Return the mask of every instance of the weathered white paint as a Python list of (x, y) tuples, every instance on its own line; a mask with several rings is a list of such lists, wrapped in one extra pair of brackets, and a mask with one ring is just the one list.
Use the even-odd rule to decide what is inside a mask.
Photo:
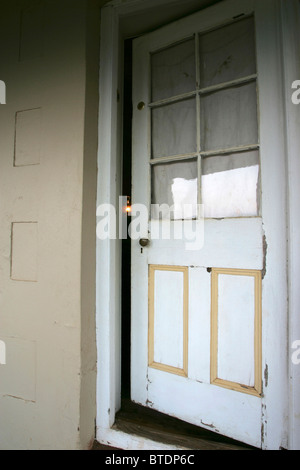
[(211, 277), (206, 268), (193, 267), (189, 271), (189, 284), (190, 292), (193, 292), (194, 301), (189, 306), (189, 326), (188, 335), (190, 348), (194, 353), (198, 361), (194, 361), (189, 355), (188, 369), (190, 378), (199, 382), (209, 383), (210, 379), (210, 365), (207, 359), (207, 353), (210, 349), (210, 340), (211, 328), (210, 315), (207, 315), (211, 304)]
[[(263, 226), (266, 245), (265, 268), (266, 272), (263, 280), (262, 291), (263, 298), (262, 307), (264, 393), (262, 413), (262, 425), (263, 447), (269, 449), (287, 446), (287, 399), (288, 395), (287, 378), (287, 282), (286, 260), (287, 258), (286, 233), (286, 165), (284, 157), (285, 151), (284, 126), (281, 118), (284, 112), (282, 97), (283, 84), (281, 55), (280, 20), (279, 2), (275, 3), (271, 0), (257, 3), (257, 22), (258, 68), (261, 72), (258, 78), (260, 113), (261, 178), (262, 192), (262, 206)], [(274, 118), (273, 125), (270, 125), (270, 116)]]
[[(205, 245), (205, 249), (189, 250), (185, 255), (186, 265), (198, 267), (220, 267), (221, 264), (229, 268), (236, 268), (239, 264), (243, 265), (245, 269), (262, 269), (263, 265), (263, 261), (261, 256), (263, 239), (263, 232), (260, 218), (255, 218), (245, 219), (234, 219), (235, 231), (231, 231), (231, 219), (216, 220), (214, 219), (205, 219), (204, 224), (204, 232), (199, 238), (200, 241), (204, 237)], [(180, 265), (180, 251), (184, 249), (186, 240), (176, 239), (173, 234), (177, 231), (170, 229), (172, 245), (169, 240), (163, 240), (151, 239), (151, 249), (148, 254), (149, 258), (149, 264), (168, 264), (168, 260), (171, 255), (174, 264)], [(200, 221), (193, 221), (190, 234), (192, 241), (196, 239), (196, 235), (202, 227)], [(159, 233), (157, 226), (157, 221), (152, 220), (150, 226), (150, 233)], [(223, 250), (216, 251), (216, 246), (221, 247)], [(235, 250), (231, 249), (235, 246)]]
[[(298, 48), (297, 43), (297, 38), (299, 11), (298, 2), (294, 0), (292, 6), (286, 2), (276, 2), (276, 8), (280, 3), (283, 13), (283, 28), (288, 24), (288, 29), (284, 29), (284, 53), (285, 77), (284, 88), (286, 95), (287, 110), (289, 174), (290, 220), (290, 282), (289, 287), (290, 293), (291, 329), (290, 336), (292, 341), (295, 337), (295, 332), (299, 331), (298, 310), (299, 301), (297, 297), (299, 293), (297, 289), (297, 279), (299, 279), (299, 266), (296, 260), (300, 257), (293, 256), (299, 244), (299, 224), (294, 216), (297, 212), (297, 205), (300, 197), (297, 181), (292, 182), (297, 176), (299, 163), (297, 157), (299, 153), (298, 124), (299, 113), (297, 109), (289, 104), (289, 83), (299, 77), (299, 70), (294, 59), (300, 53), (293, 53), (294, 48)], [(282, 336), (279, 343), (274, 342), (265, 336), (265, 344), (268, 344), (268, 352), (264, 357), (265, 371), (265, 383), (269, 385), (274, 393), (273, 403), (268, 412), (268, 417), (270, 425), (267, 434), (265, 424), (262, 429), (265, 439), (265, 447), (277, 447), (277, 442), (281, 441), (281, 436), (276, 436), (280, 431), (286, 415), (279, 410), (272, 417), (271, 408), (283, 402), (287, 395), (285, 387), (280, 386), (276, 394), (276, 383), (272, 384), (272, 378), (268, 375), (269, 367), (278, 374), (277, 383), (285, 383), (285, 363), (286, 359), (282, 353), (285, 349), (285, 331), (279, 332), (275, 322), (266, 321), (265, 327)], [(138, 34), (148, 29), (146, 25), (152, 22), (151, 27), (158, 21), (156, 15), (148, 15), (149, 1), (114, 2), (114, 7), (110, 11), (110, 15), (116, 15), (117, 20), (120, 19), (125, 35)], [(271, 279), (265, 282), (267, 291), (271, 292), (272, 282), (282, 279), (281, 286), (285, 285), (284, 276), (285, 244), (284, 237), (278, 233), (278, 221), (284, 223), (284, 201), (281, 201), (279, 210), (277, 220), (271, 223), (266, 233), (269, 254), (271, 249), (273, 254), (277, 250), (279, 265), (266, 264), (267, 274)], [(283, 116), (281, 109), (278, 109), (278, 99), (282, 85), (280, 78), (281, 65), (275, 50), (279, 53), (280, 48), (278, 44), (273, 50), (270, 71), (264, 75), (263, 81), (274, 83), (274, 77), (277, 81), (264, 100), (266, 113), (262, 116), (267, 129), (268, 113), (273, 116)], [(300, 394), (297, 387), (299, 382), (297, 367), (291, 366), (291, 388), (289, 448), (300, 448), (299, 439), (300, 434), (299, 421), (296, 416), (299, 415), (299, 398)], [(105, 386), (102, 381), (101, 370), (99, 368), (98, 385), (102, 382), (102, 389), (106, 400), (100, 400), (101, 396), (98, 389), (97, 398), (98, 422), (106, 414), (115, 414), (116, 406), (108, 410), (106, 404), (111, 391), (116, 389), (115, 368), (110, 371), (108, 366), (103, 377), (104, 382), (108, 379)], [(109, 350), (109, 340), (104, 339), (111, 333), (106, 322), (104, 323), (101, 334), (104, 343), (99, 341), (99, 325), (97, 334), (99, 357)], [(206, 293), (209, 287), (208, 277), (205, 269), (193, 270), (191, 280), (195, 275), (195, 282), (206, 282)], [(107, 73), (112, 66), (113, 59), (117, 61), (116, 47), (110, 53), (110, 58), (106, 56), (107, 62), (99, 71)], [(278, 294), (273, 303), (278, 319), (286, 309), (281, 300), (277, 306)], [(105, 436), (110, 433), (108, 426), (98, 428), (97, 437), (106, 442)], [(273, 25), (274, 15), (268, 22), (268, 28), (273, 30), (279, 42), (278, 29)], [(260, 242), (258, 242), (255, 249), (257, 254), (255, 263), (258, 269), (262, 268), (259, 261)], [(282, 132), (277, 123), (276, 131), (270, 136), (269, 141), (275, 140)], [(261, 36), (263, 49), (272, 49), (267, 37), (263, 40), (263, 32)], [(270, 183), (274, 175), (268, 177), (268, 172), (272, 167), (271, 160), (266, 166), (266, 182), (269, 177)], [(111, 133), (111, 121), (105, 120), (103, 124), (106, 131)], [(265, 23), (263, 10), (273, 2), (266, 2), (269, 4), (261, 7), (261, 24)], [(113, 22), (113, 33), (119, 33), (118, 20)], [(266, 195), (262, 195), (268, 208), (273, 204)], [(284, 154), (281, 146), (275, 154), (279, 156)], [(106, 279), (105, 265), (100, 279)], [(100, 273), (101, 258), (98, 253), (98, 268)], [(111, 91), (111, 84), (107, 83), (106, 92)], [(116, 437), (115, 443), (121, 442), (123, 438)], [(104, 180), (104, 187), (108, 188), (110, 183)], [(141, 440), (137, 438), (134, 445), (140, 445)], [(276, 205), (281, 196), (277, 195), (274, 204)], [(106, 160), (109, 166), (110, 154), (107, 154)], [(276, 182), (281, 186), (280, 175)], [(108, 288), (112, 289), (114, 282), (112, 281)], [(218, 224), (225, 221), (211, 221)], [(121, 71), (121, 61), (117, 70)], [(261, 61), (266, 60), (261, 54)], [(107, 30), (108, 37), (112, 32)], [(96, 309), (99, 313), (99, 302)], [(262, 411), (265, 414), (265, 403)], [(116, 103), (112, 104), (112, 108), (116, 107)], [(111, 341), (115, 342), (115, 338), (111, 337)], [(268, 157), (272, 160), (273, 153)], [(204, 303), (209, 301), (204, 297)], [(264, 414), (263, 421), (267, 421)], [(171, 10), (168, 3), (167, 9)], [(280, 20), (276, 14), (276, 20)], [(164, 12), (163, 7), (159, 10)], [(135, 17), (135, 21), (130, 19)], [(276, 274), (276, 270), (281, 272)], [(280, 174), (284, 175), (284, 171)]]
[(155, 341), (154, 346), (154, 361), (158, 363), (168, 365), (182, 369), (183, 367), (183, 338), (184, 278), (182, 272), (170, 271), (162, 271), (158, 269), (155, 271), (154, 286), (154, 337)]
[(300, 140), (299, 136), (300, 116), (300, 104), (296, 105), (291, 101), (291, 86), (295, 80), (300, 80), (300, 61), (294, 59), (300, 55), (300, 42), (298, 33), (300, 28), (300, 0), (292, 0), (288, 2), (281, 2), (283, 59), (285, 102), (286, 145), (287, 171), (288, 211), (287, 221), (288, 225), (288, 288), (289, 310), (289, 334), (288, 349), (290, 382), (289, 393), (290, 400), (289, 409), (289, 425), (288, 448), (296, 450), (300, 450), (300, 365), (293, 364), (291, 359), (293, 342), (300, 340), (300, 319), (299, 315), (300, 295), (299, 285), (300, 273), (300, 227), (298, 215), (299, 211), (300, 189), (298, 176), (300, 172)]
[[(177, 18), (200, 7), (207, 6), (212, 0), (189, 0), (184, 3), (180, 1), (153, 2), (153, 0), (129, 0), (114, 2), (103, 8), (101, 14), (100, 89), (99, 132), (99, 141), (101, 145), (98, 151), (98, 181), (97, 204), (108, 203), (112, 204), (121, 193), (120, 183), (115, 184), (114, 176), (120, 176), (121, 157), (114, 146), (121, 141), (121, 132), (117, 125), (117, 121), (121, 122), (121, 109), (115, 99), (117, 84), (122, 82), (122, 52), (120, 45), (125, 38), (138, 35), (154, 27)], [(121, 248), (119, 242), (114, 240), (108, 240), (104, 243), (97, 240), (97, 290), (96, 309), (98, 364), (97, 387), (97, 437), (98, 441), (103, 441), (103, 433), (109, 432), (115, 418), (115, 414), (120, 405), (120, 349), (121, 345), (120, 306), (121, 295), (119, 277), (115, 277), (115, 273), (121, 273), (120, 257), (115, 252)], [(160, 13), (157, 17), (157, 7), (159, 3)], [(168, 8), (171, 2), (173, 9)], [(120, 170), (115, 170), (118, 165)], [(105, 115), (105, 119), (100, 118)]]
[(225, 380), (235, 382), (254, 387), (254, 332), (255, 306), (254, 277), (225, 274), (220, 274), (218, 281), (218, 370), (218, 378)]
[[(273, 2), (244, 2), (228, 1), (218, 6), (169, 25), (134, 41), (133, 91), (133, 200), (149, 206), (150, 185), (144, 183), (149, 180), (149, 112), (146, 107), (140, 111), (137, 106), (140, 101), (147, 103), (151, 100), (149, 81), (149, 59), (150, 53), (191, 36), (196, 31), (204, 31), (223, 24), (243, 12), (247, 14), (255, 12), (257, 29), (256, 38), (257, 48), (261, 159), (262, 189), (261, 218), (243, 220), (245, 230), (240, 220), (230, 219), (223, 221), (205, 221), (204, 247), (199, 251), (186, 253), (183, 241), (155, 240), (141, 253), (138, 241), (133, 241), (132, 274), (132, 399), (145, 405), (150, 403), (154, 408), (198, 425), (214, 426), (219, 432), (259, 447), (268, 448), (278, 448), (285, 445), (286, 429), (284, 422), (287, 402), (286, 397), (286, 365), (282, 357), (273, 352), (273, 342), (284, 348), (287, 328), (286, 294), (285, 199), (285, 168), (283, 159), (284, 145), (282, 123), (280, 119), (282, 102), (279, 97), (282, 84), (280, 80), (280, 57), (274, 45), (279, 39), (277, 18), (278, 10)], [(246, 396), (242, 393), (219, 389), (216, 385), (196, 382), (148, 367), (147, 358), (147, 280), (148, 264), (158, 264), (205, 267), (234, 267), (242, 269), (263, 269), (267, 263), (267, 271), (263, 281), (263, 365), (273, 371), (264, 385), (264, 398)], [(233, 364), (231, 355), (231, 370), (224, 368), (224, 359), (219, 359), (225, 378), (230, 376), (238, 382), (253, 383), (254, 370), (253, 366), (254, 352), (244, 355), (245, 361), (240, 367)], [(223, 334), (228, 334), (219, 331), (220, 351), (226, 354), (223, 344)], [(264, 259), (263, 234), (267, 237), (268, 251)], [(254, 303), (254, 292), (247, 290), (247, 301)], [(275, 74), (278, 78), (270, 88), (269, 73)], [(189, 363), (197, 357), (189, 346)], [(251, 257), (252, 247), (259, 247), (256, 257)], [(277, 423), (276, 431), (265, 421), (266, 415), (270, 423)], [(243, 310), (245, 300), (241, 298), (237, 309)], [(210, 362), (210, 350), (205, 351), (205, 361)], [(189, 291), (190, 306), (194, 304), (193, 292)], [(245, 333), (248, 324), (244, 321), (239, 325)], [(244, 232), (251, 238), (250, 244), (245, 243)], [(211, 399), (214, 404), (214, 412), (209, 415)], [(240, 358), (237, 347), (235, 351), (236, 362)], [(265, 30), (265, 18), (268, 18), (269, 28)], [(249, 348), (254, 347), (254, 333), (252, 328), (252, 344)], [(277, 294), (276, 303), (274, 299), (274, 288)], [(203, 292), (202, 286), (198, 286), (199, 292)], [(275, 369), (274, 356), (278, 361)], [(279, 254), (276, 246), (282, 247)], [(255, 312), (252, 306), (252, 320)], [(174, 333), (171, 326), (169, 335)], [(239, 413), (235, 412), (240, 403)]]
[[(96, 295), (97, 315), (98, 369), (97, 384), (97, 426), (110, 428), (114, 422), (114, 411), (119, 408), (120, 398), (120, 342), (116, 340), (120, 334), (120, 262), (117, 251), (120, 247), (117, 240), (97, 240), (97, 291)], [(121, 192), (120, 183), (116, 184), (117, 177), (120, 177), (120, 156), (117, 150), (117, 144), (119, 136), (117, 121), (116, 91), (118, 87), (118, 70), (119, 48), (118, 21), (117, 15), (112, 7), (103, 8), (101, 20), (102, 27), (101, 32), (100, 68), (102, 72), (100, 76), (100, 103), (99, 140), (101, 144), (98, 154), (98, 182), (97, 205), (104, 203), (110, 203), (117, 207), (118, 196)]]

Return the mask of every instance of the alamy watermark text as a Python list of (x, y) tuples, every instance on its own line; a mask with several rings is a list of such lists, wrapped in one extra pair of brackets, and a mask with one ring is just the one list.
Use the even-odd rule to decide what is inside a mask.
[(147, 207), (143, 204), (132, 204), (130, 214), (130, 223), (128, 227), (127, 221), (126, 202), (128, 197), (120, 196), (119, 201), (119, 207), (115, 208), (113, 204), (102, 204), (97, 207), (97, 216), (99, 219), (97, 225), (97, 236), (99, 240), (114, 239), (125, 239), (129, 236), (132, 240), (136, 240), (150, 237), (151, 240), (180, 240), (184, 241), (184, 246), (186, 250), (199, 250), (203, 247), (204, 241), (204, 212), (203, 205), (199, 205), (185, 204), (181, 206), (169, 206), (166, 204), (151, 204), (150, 215)]
[(6, 86), (4, 81), (0, 80), (0, 104), (6, 104)]
[(293, 89), (297, 90), (293, 92), (292, 95), (292, 103), (296, 105), (300, 104), (300, 80), (295, 80), (292, 84), (292, 89)]
[(6, 363), (6, 345), (4, 341), (0, 340), (0, 365), (5, 365)]

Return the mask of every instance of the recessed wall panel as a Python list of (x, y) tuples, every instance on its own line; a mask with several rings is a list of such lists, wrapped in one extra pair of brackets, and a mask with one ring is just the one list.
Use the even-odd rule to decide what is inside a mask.
[(41, 143), (41, 134), (42, 126), (41, 121), (42, 115), (41, 108), (27, 110), (16, 112), (15, 131), (15, 148), (14, 165), (15, 167), (31, 165), (37, 165), (40, 163)]
[(0, 370), (0, 395), (24, 400), (34, 402), (36, 401), (36, 342), (19, 338), (14, 338), (13, 337), (0, 339), (5, 343), (6, 355), (5, 365), (1, 365)]

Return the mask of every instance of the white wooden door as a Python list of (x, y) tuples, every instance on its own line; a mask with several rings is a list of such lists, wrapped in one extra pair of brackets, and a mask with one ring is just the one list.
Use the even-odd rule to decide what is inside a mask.
[[(133, 401), (258, 447), (263, 446), (267, 409), (272, 417), (272, 399), (267, 400), (265, 375), (266, 339), (270, 333), (272, 343), (280, 344), (282, 333), (275, 333), (285, 328), (285, 318), (277, 316), (272, 295), (281, 288), (277, 278), (266, 280), (266, 235), (279, 209), (267, 201), (279, 190), (280, 168), (276, 166), (277, 154), (281, 146), (280, 136), (273, 134), (271, 141), (268, 130), (278, 128), (278, 117), (272, 113), (265, 95), (271, 85), (266, 78), (276, 60), (276, 25), (271, 22), (267, 31), (263, 31), (266, 17), (272, 11), (272, 2), (230, 0), (176, 22), (135, 40), (133, 56), (133, 132), (132, 297), (131, 394)], [(268, 377), (274, 388), (282, 386), (281, 373), (276, 378)], [(269, 244), (269, 261), (272, 262), (272, 248)], [(269, 328), (276, 320), (278, 329)], [(284, 407), (284, 403), (277, 403), (278, 409)]]

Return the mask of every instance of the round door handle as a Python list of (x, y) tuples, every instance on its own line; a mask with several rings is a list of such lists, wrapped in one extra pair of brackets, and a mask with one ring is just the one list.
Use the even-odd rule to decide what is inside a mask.
[(149, 242), (149, 239), (145, 238), (141, 238), (139, 241), (140, 246), (144, 247), (148, 246)]

